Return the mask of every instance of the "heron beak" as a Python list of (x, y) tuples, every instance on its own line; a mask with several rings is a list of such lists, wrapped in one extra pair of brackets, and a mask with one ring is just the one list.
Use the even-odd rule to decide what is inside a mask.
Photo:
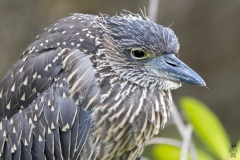
[(147, 66), (151, 66), (150, 69), (159, 77), (160, 77), (171, 80), (172, 81), (179, 82), (181, 83), (182, 82), (195, 85), (202, 86), (206, 86), (206, 84), (202, 78), (194, 71), (189, 67), (177, 58), (174, 54), (170, 53), (168, 53), (156, 58), (154, 58), (146, 63), (144, 64)]

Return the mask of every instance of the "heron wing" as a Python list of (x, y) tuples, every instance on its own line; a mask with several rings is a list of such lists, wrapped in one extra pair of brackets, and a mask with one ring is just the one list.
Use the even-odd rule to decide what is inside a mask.
[[(55, 49), (51, 49), (41, 53), (32, 54), (19, 60), (8, 73), (4, 79), (0, 87), (1, 92), (0, 105), (1, 124), (0, 125), (0, 151), (2, 159), (66, 159), (71, 158), (80, 152), (86, 140), (91, 124), (91, 111), (84, 110), (81, 104), (85, 97), (91, 85), (93, 77), (88, 75), (92, 72), (88, 57), (77, 49), (64, 49), (59, 48)], [(79, 81), (76, 85), (75, 80), (81, 76), (83, 81)], [(88, 71), (85, 75), (83, 70)], [(79, 66), (82, 62), (82, 68)]]

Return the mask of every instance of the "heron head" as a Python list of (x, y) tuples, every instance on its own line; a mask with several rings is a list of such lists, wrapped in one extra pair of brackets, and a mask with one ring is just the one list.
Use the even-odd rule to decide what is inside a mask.
[(106, 57), (106, 63), (108, 63), (113, 71), (122, 78), (138, 85), (152, 89), (155, 88), (163, 90), (172, 90), (180, 87), (182, 82), (201, 86), (205, 86), (204, 80), (194, 71), (176, 57), (180, 46), (178, 42), (178, 39), (172, 29), (164, 27), (138, 15), (126, 14), (127, 15), (102, 18), (101, 27), (104, 33), (102, 38), (105, 43), (101, 46), (99, 52), (104, 54)]

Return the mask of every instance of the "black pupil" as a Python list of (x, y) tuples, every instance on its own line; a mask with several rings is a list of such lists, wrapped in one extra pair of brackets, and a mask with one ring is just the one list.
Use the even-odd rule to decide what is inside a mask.
[(139, 50), (135, 50), (134, 52), (133, 50), (133, 55), (138, 58), (141, 58), (145, 56), (145, 53), (143, 51)]

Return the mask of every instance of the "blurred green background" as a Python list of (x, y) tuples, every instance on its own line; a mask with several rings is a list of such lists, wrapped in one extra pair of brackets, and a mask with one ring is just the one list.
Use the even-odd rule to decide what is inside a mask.
[[(158, 7), (157, 23), (166, 26), (170, 26), (175, 32), (179, 39), (180, 45), (180, 51), (179, 58), (187, 64), (202, 76), (206, 82), (209, 89), (187, 85), (183, 85), (183, 87), (177, 90), (172, 92), (174, 101), (178, 104), (179, 98), (185, 95), (190, 95), (204, 102), (219, 118), (226, 129), (231, 141), (237, 143), (240, 137), (240, 63), (240, 1), (236, 0), (214, 0), (161, 0)], [(77, 12), (93, 14), (97, 14), (101, 13), (111, 15), (119, 14), (124, 9), (128, 10), (134, 13), (140, 13), (139, 8), (143, 9), (143, 5), (148, 9), (149, 0), (53, 0), (0, 0), (0, 80), (16, 61), (25, 48), (33, 41), (38, 33), (46, 27), (57, 20), (70, 14)], [(177, 130), (171, 126), (160, 133), (161, 136), (169, 135), (172, 136), (178, 136)]]

